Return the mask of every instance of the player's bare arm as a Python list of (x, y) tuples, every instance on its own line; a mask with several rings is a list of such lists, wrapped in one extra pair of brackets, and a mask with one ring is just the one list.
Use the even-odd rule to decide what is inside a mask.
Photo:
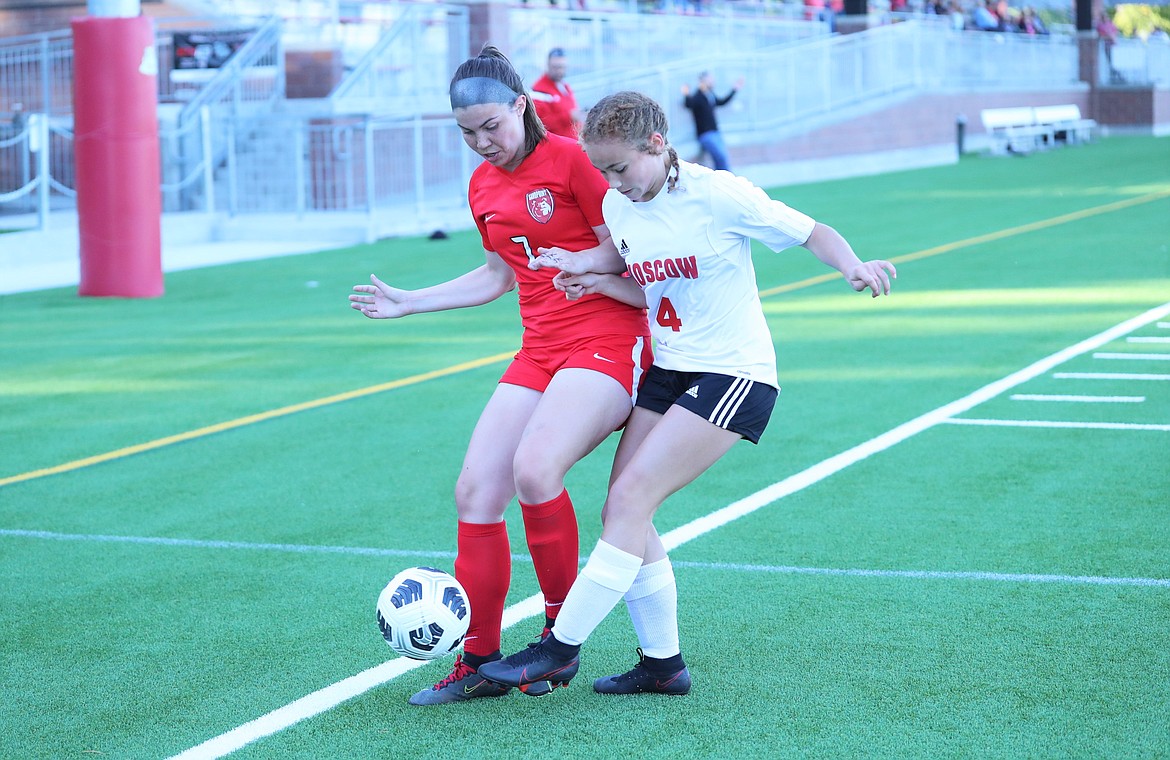
[(399, 318), (410, 314), (431, 312), (476, 306), (495, 300), (515, 286), (514, 272), (495, 252), (485, 251), (485, 264), (461, 276), (437, 285), (411, 291), (391, 287), (372, 274), (370, 285), (355, 285), (349, 298), (351, 307), (374, 319)]
[(571, 275), (561, 272), (553, 280), (554, 287), (566, 293), (568, 300), (576, 300), (584, 295), (599, 294), (607, 296), (615, 300), (637, 308), (646, 308), (645, 293), (638, 284), (630, 278), (615, 274), (586, 273), (579, 275)]
[(623, 273), (626, 268), (625, 263), (618, 252), (606, 225), (592, 227), (600, 243), (595, 247), (574, 252), (558, 247), (542, 247), (537, 249), (539, 255), (529, 262), (530, 269), (554, 268), (571, 275), (577, 275), (589, 272), (600, 273)]
[(862, 262), (857, 256), (849, 244), (833, 227), (816, 222), (812, 233), (803, 245), (822, 262), (838, 270), (854, 290), (860, 292), (869, 288), (872, 297), (890, 294), (890, 279), (897, 276), (896, 269), (891, 262), (883, 260), (873, 260)]

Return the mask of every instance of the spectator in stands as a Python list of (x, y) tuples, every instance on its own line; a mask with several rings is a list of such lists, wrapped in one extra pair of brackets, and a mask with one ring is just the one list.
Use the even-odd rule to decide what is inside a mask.
[(1029, 35), (1046, 35), (1049, 33), (1042, 20), (1032, 7), (1028, 6), (1023, 9), (1019, 22), (1019, 31)]
[(1095, 27), (1098, 37), (1100, 38), (1109, 72), (1110, 82), (1115, 83), (1123, 81), (1121, 75), (1114, 66), (1112, 60), (1112, 50), (1118, 38), (1118, 30), (1107, 11), (1101, 10), (1098, 15)]
[(988, 0), (981, 0), (976, 4), (972, 14), (972, 19), (977, 30), (984, 31), (999, 31), (1000, 27), (1000, 21), (992, 9)]
[(567, 71), (567, 59), (564, 49), (557, 47), (549, 52), (545, 72), (532, 86), (531, 93), (536, 111), (547, 130), (556, 134), (576, 139), (578, 130), (583, 118), (572, 89), (565, 79)]
[(681, 89), (685, 105), (693, 114), (697, 139), (704, 150), (711, 156), (715, 169), (730, 170), (730, 163), (725, 142), (717, 124), (715, 109), (728, 103), (742, 86), (743, 78), (739, 79), (728, 94), (722, 98), (717, 97), (714, 91), (715, 83), (714, 77), (707, 71), (700, 73), (698, 90), (692, 94), (690, 85), (684, 84)]
[(804, 19), (827, 23), (831, 32), (836, 32), (836, 16), (842, 12), (844, 7), (844, 0), (803, 0), (804, 6)]
[(966, 18), (959, 0), (951, 0), (949, 7), (949, 13), (952, 30), (959, 32), (963, 31), (966, 26)]
[(1012, 14), (1012, 10), (1007, 0), (996, 0), (993, 11), (999, 22), (1001, 30), (1006, 30), (1007, 23)]

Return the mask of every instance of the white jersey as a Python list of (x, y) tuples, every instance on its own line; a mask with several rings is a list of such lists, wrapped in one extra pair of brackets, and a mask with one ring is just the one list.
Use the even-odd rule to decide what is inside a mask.
[(602, 214), (631, 276), (643, 287), (646, 295), (651, 332), (655, 341), (654, 364), (665, 369), (690, 372), (710, 372), (744, 377), (778, 388), (775, 350), (761, 305), (751, 257), (751, 238), (777, 251), (806, 242), (814, 227), (814, 220), (774, 199), (742, 177), (681, 161), (678, 187), (671, 193), (664, 187), (651, 201), (634, 203), (611, 188), (604, 197)]

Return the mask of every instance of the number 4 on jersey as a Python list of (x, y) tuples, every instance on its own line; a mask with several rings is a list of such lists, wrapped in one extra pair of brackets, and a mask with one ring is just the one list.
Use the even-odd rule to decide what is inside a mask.
[(682, 323), (674, 307), (669, 298), (663, 297), (660, 302), (655, 318), (657, 323), (662, 326), (670, 328), (673, 332), (680, 332)]

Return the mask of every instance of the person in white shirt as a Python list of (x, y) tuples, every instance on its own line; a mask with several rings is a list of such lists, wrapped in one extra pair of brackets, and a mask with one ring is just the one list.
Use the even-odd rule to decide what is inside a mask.
[(618, 252), (574, 254), (559, 248), (544, 248), (530, 266), (561, 269), (553, 282), (572, 299), (594, 292), (648, 308), (655, 360), (643, 383), (615, 455), (614, 472), (604, 509), (602, 537), (568, 594), (551, 633), (519, 653), (481, 666), (479, 673), (490, 681), (511, 686), (565, 686), (578, 670), (580, 645), (624, 596), (641, 646), (639, 663), (627, 673), (596, 679), (594, 689), (601, 693), (687, 693), (692, 682), (679, 646), (674, 575), (667, 554), (651, 520), (664, 500), (702, 474), (742, 438), (758, 443), (778, 395), (775, 350), (759, 299), (750, 250), (752, 238), (777, 251), (799, 245), (842, 274), (854, 291), (870, 291), (873, 297), (889, 293), (895, 266), (884, 260), (861, 261), (840, 233), (775, 200), (743, 178), (680, 160), (666, 138), (668, 123), (660, 105), (638, 92), (621, 92), (605, 97), (589, 112), (580, 137), (590, 161), (610, 183), (601, 210)]

